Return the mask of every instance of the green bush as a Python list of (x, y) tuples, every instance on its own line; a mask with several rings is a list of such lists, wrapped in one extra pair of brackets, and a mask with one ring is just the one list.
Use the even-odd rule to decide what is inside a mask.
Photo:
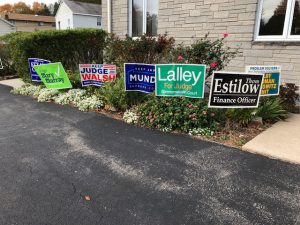
[(227, 111), (227, 115), (228, 121), (232, 124), (234, 124), (242, 126), (246, 126), (256, 117), (257, 109), (247, 108), (243, 109), (228, 109)]
[(257, 111), (257, 116), (262, 117), (263, 120), (277, 121), (283, 119), (287, 117), (287, 111), (285, 110), (280, 98), (276, 97), (262, 97), (260, 101), (260, 105)]
[(290, 112), (295, 112), (296, 108), (296, 102), (299, 97), (299, 94), (297, 93), (299, 89), (299, 87), (294, 84), (290, 83), (286, 83), (288, 84), (281, 85), (280, 88), (280, 98), (282, 102), (284, 109), (288, 110)]
[(107, 46), (105, 50), (106, 62), (115, 64), (121, 69), (124, 63), (146, 63), (150, 64), (161, 63), (165, 61), (169, 53), (174, 47), (175, 40), (171, 37), (167, 37), (167, 35), (159, 35), (158, 38), (144, 35), (137, 39), (132, 38), (127, 36), (125, 39), (121, 39), (113, 34), (108, 40)]
[(5, 76), (14, 75), (15, 75), (15, 70), (12, 62), (11, 55), (10, 57), (8, 46), (0, 42), (0, 58), (2, 62), (3, 69), (0, 69), (0, 78)]
[(41, 58), (50, 60), (53, 62), (61, 62), (66, 70), (71, 70), (73, 71), (78, 70), (78, 63), (89, 63), (94, 62), (99, 63), (103, 63), (103, 51), (106, 45), (107, 32), (97, 29), (77, 29), (75, 30), (57, 30), (41, 31), (30, 33), (22, 33), (4, 38), (8, 44), (12, 59), (14, 61), (16, 70), (18, 75), (25, 80), (30, 80), (28, 65), (28, 58)]
[(213, 41), (209, 39), (209, 33), (205, 37), (195, 41), (191, 46), (178, 45), (176, 48), (174, 48), (170, 55), (169, 62), (185, 63), (198, 64), (203, 64), (207, 65), (207, 72), (206, 79), (212, 75), (213, 71), (220, 70), (224, 69), (227, 64), (234, 58), (239, 54), (239, 50), (232, 49), (229, 47), (225, 46), (225, 37), (223, 38), (217, 39)]
[(154, 96), (144, 103), (138, 106), (137, 112), (139, 116), (139, 124), (146, 127), (157, 129), (165, 131), (169, 131), (176, 130), (188, 133), (193, 133), (196, 129), (200, 129), (209, 128), (210, 131), (215, 131), (217, 127), (217, 114), (216, 110), (208, 108), (208, 102), (205, 100), (199, 100), (184, 98), (178, 98), (156, 97)]

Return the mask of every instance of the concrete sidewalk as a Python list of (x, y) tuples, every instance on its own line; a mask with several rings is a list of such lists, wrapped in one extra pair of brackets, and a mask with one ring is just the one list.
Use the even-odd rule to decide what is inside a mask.
[(18, 79), (14, 79), (2, 80), (1, 79), (0, 84), (13, 87), (13, 88), (17, 88), (20, 87), (25, 84), (21, 79), (17, 78)]
[(267, 156), (271, 158), (279, 159), (293, 163), (300, 164), (300, 114), (290, 114), (290, 117), (285, 121), (281, 121), (275, 124), (270, 128), (256, 137), (245, 145), (243, 146), (243, 150)]

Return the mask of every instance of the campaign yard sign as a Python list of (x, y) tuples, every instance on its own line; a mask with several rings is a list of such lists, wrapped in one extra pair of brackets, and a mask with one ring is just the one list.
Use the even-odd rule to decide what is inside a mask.
[(280, 89), (281, 68), (280, 66), (279, 66), (247, 66), (246, 68), (246, 72), (251, 73), (261, 73), (265, 74), (262, 87), (261, 95), (264, 96), (279, 95)]
[(193, 98), (204, 98), (204, 87), (205, 83), (206, 67), (205, 65), (189, 64), (157, 64), (156, 67), (156, 83), (155, 92), (157, 96), (179, 96)]
[(124, 71), (125, 77), (124, 75), (125, 85), (125, 90), (128, 91), (137, 91), (146, 93), (150, 93), (154, 92), (155, 88), (155, 65), (147, 64), (143, 64), (125, 63), (124, 66)]
[(261, 91), (264, 74), (245, 73), (223, 72), (214, 72), (212, 79), (212, 83), (210, 91), (209, 103), (209, 107), (214, 108), (257, 108), (259, 104), (259, 99)]
[(34, 66), (45, 64), (51, 63), (51, 61), (43, 59), (35, 58), (28, 58), (29, 69), (30, 71), (32, 81), (42, 82), (41, 81), (41, 80), (34, 68)]
[(61, 63), (59, 62), (57, 63), (52, 63), (39, 65), (34, 67), (35, 70), (47, 88), (52, 89), (61, 89), (72, 88), (72, 86), (68, 77)]
[(79, 69), (81, 78), (82, 86), (92, 86), (90, 85), (97, 86), (101, 86), (106, 82), (112, 82), (116, 80), (116, 66), (114, 65), (100, 64), (79, 64)]

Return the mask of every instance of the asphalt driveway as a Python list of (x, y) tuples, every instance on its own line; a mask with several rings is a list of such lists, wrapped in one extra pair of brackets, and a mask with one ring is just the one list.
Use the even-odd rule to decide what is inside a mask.
[[(95, 113), (83, 113), (74, 108), (47, 103), (39, 103), (29, 97), (11, 95), (8, 87), (0, 86), (0, 225), (7, 225), (144, 225), (235, 224), (239, 225), (254, 224), (276, 224), (281, 225), (300, 224), (300, 166), (290, 164), (207, 142), (194, 140), (187, 137), (153, 131), (131, 126)], [(84, 200), (86, 195), (91, 196), (91, 201)]]

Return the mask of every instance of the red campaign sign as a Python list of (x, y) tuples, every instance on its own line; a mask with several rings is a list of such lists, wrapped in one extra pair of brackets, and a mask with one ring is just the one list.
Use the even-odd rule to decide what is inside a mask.
[(106, 82), (114, 82), (116, 79), (116, 67), (115, 65), (101, 64), (79, 64), (79, 68), (82, 84), (82, 86), (88, 86), (92, 85), (97, 86), (101, 86)]

